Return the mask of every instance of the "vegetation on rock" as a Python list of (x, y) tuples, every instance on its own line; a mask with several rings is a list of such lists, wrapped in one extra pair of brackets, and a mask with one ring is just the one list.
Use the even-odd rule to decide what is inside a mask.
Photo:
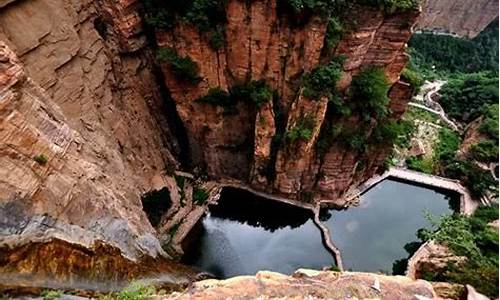
[(286, 139), (291, 142), (293, 143), (300, 140), (304, 141), (308, 141), (312, 138), (313, 130), (315, 123), (315, 121), (313, 117), (309, 116), (305, 116), (305, 117), (300, 118), (295, 125), (291, 129), (286, 132)]
[(196, 102), (211, 104), (211, 105), (223, 107), (225, 113), (230, 114), (236, 113), (236, 104), (240, 101), (248, 103), (258, 108), (272, 100), (273, 94), (272, 89), (263, 80), (255, 81), (254, 80), (247, 83), (233, 86), (228, 93), (219, 87), (211, 88), (206, 95), (197, 99)]
[(178, 80), (185, 81), (194, 84), (198, 83), (201, 79), (199, 75), (199, 68), (196, 62), (195, 62), (188, 56), (182, 56), (177, 53), (173, 48), (159, 48), (158, 52), (156, 57), (158, 62), (162, 63), (166, 63), (175, 75)]
[(359, 112), (363, 120), (367, 121), (372, 118), (379, 119), (384, 118), (388, 112), (387, 106), (389, 102), (388, 94), (389, 88), (387, 79), (382, 69), (375, 67), (369, 67), (356, 76), (354, 76), (350, 87), (350, 98), (353, 99), (353, 109)]
[(33, 160), (39, 164), (41, 165), (45, 165), (48, 161), (48, 158), (43, 154), (39, 154), (35, 156), (34, 156)]
[(430, 217), (433, 227), (431, 230), (425, 229), (420, 230), (418, 235), (423, 241), (434, 240), (441, 244), (448, 246), (455, 255), (467, 257), (466, 262), (460, 265), (450, 264), (438, 273), (427, 274), (425, 279), (435, 281), (444, 281), (472, 285), (480, 292), (490, 297), (496, 297), (498, 294), (498, 250), (499, 242), (498, 235), (488, 223), (498, 219), (498, 206), (492, 207), (481, 207), (477, 209), (473, 216), (469, 217), (458, 214), (454, 214), (450, 216), (443, 216), (438, 220)]

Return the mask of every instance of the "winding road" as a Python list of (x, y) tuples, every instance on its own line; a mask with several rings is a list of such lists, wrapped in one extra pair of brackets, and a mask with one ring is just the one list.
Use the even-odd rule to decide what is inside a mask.
[(414, 97), (412, 102), (409, 103), (410, 106), (422, 109), (427, 111), (437, 116), (454, 131), (459, 132), (461, 131), (460, 127), (453, 121), (448, 118), (444, 110), (439, 103), (433, 100), (433, 96), (439, 92), (442, 87), (446, 84), (446, 81), (439, 81), (427, 82), (422, 86), (422, 93)]

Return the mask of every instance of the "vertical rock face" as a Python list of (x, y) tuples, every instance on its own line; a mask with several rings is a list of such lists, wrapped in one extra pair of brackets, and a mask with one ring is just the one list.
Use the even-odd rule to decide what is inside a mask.
[[(323, 48), (327, 24), (320, 17), (312, 17), (302, 26), (292, 26), (286, 18), (277, 14), (276, 1), (248, 1), (229, 0), (226, 8), (225, 45), (217, 51), (210, 46), (208, 39), (193, 26), (182, 22), (169, 31), (158, 30), (156, 34), (158, 46), (172, 48), (181, 56), (188, 56), (199, 65), (199, 74), (202, 79), (200, 83), (187, 83), (178, 79), (166, 63), (162, 67), (166, 79), (165, 83), (169, 90), (188, 133), (193, 165), (203, 167), (210, 177), (222, 180), (237, 180), (256, 189), (300, 200), (305, 194), (309, 198), (329, 200), (338, 205), (344, 204), (339, 198), (349, 187), (372, 176), (381, 165), (389, 151), (389, 147), (381, 147), (363, 155), (337, 145), (332, 146), (322, 158), (316, 152), (316, 146), (327, 115), (328, 99), (310, 99), (304, 96), (300, 87), (300, 77), (332, 56), (345, 56), (344, 74), (338, 85), (341, 90), (347, 89), (353, 76), (369, 66), (376, 66), (382, 68), (391, 86), (393, 118), (398, 118), (405, 109), (411, 95), (411, 87), (399, 81), (399, 75), (407, 61), (405, 47), (418, 16), (418, 11), (386, 15), (378, 9), (353, 5), (345, 15), (354, 24), (335, 48), (326, 53)], [(220, 107), (196, 101), (212, 88), (227, 89), (250, 80), (263, 80), (275, 91), (276, 99), (259, 108), (252, 107), (244, 103), (238, 103), (236, 114), (229, 115)], [(286, 141), (278, 145), (273, 144), (273, 138), (278, 134), (277, 111), (281, 114), (284, 130), (290, 130), (306, 116), (314, 120), (311, 137), (308, 141), (299, 141), (293, 144)], [(355, 118), (334, 121), (350, 127), (358, 126), (360, 121)], [(364, 167), (357, 167), (360, 159), (365, 159)]]
[[(20, 247), (30, 241), (47, 242), (54, 238), (89, 247), (99, 240), (116, 247), (129, 259), (136, 259), (145, 254), (156, 258), (164, 254), (141, 206), (140, 197), (144, 192), (165, 186), (165, 168), (177, 165), (171, 153), (177, 151), (176, 140), (170, 133), (162, 112), (161, 94), (151, 70), (152, 65), (147, 50), (142, 49), (145, 39), (140, 33), (140, 19), (134, 7), (135, 1), (102, 1), (21, 0), (0, 3), (0, 247)], [(2, 262), (10, 261), (3, 256)]]
[(427, 0), (424, 6), (423, 13), (418, 25), (418, 29), (446, 32), (458, 35), (464, 37), (472, 38), (477, 35), (493, 21), (498, 18), (499, 4), (499, 0)]

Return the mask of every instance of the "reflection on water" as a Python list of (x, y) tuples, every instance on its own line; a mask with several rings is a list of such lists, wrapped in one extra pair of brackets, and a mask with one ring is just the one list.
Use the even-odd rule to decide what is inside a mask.
[[(232, 189), (224, 189), (218, 206), (211, 208), (211, 212), (202, 220), (202, 228), (194, 244), (188, 251), (184, 261), (222, 278), (246, 274), (254, 274), (260, 270), (269, 270), (288, 274), (301, 267), (319, 269), (332, 264), (332, 257), (323, 247), (319, 231), (312, 222), (310, 212), (295, 207), (256, 197), (246, 192)], [(345, 268), (359, 271), (384, 271), (390, 273), (394, 260), (407, 257), (404, 245), (416, 239), (415, 234), (418, 229), (427, 226), (424, 211), (437, 215), (452, 213), (445, 195), (426, 189), (392, 181), (384, 181), (366, 194), (361, 201), (359, 206), (342, 211), (331, 210), (323, 213), (322, 218), (333, 234), (333, 240), (342, 251)]]

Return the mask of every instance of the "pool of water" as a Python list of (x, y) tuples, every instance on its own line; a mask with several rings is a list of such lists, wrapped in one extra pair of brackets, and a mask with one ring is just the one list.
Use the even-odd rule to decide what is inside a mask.
[[(191, 238), (192, 242), (184, 258), (184, 262), (211, 273), (217, 277), (224, 278), (240, 275), (253, 274), (260, 270), (269, 270), (289, 274), (301, 267), (306, 268), (319, 269), (332, 264), (332, 257), (323, 246), (319, 230), (312, 221), (312, 214), (305, 210), (270, 200), (259, 198), (247, 192), (231, 189), (224, 189), (218, 205), (210, 209)], [(345, 268), (357, 271), (382, 271), (391, 274), (393, 261), (409, 256), (404, 249), (404, 245), (417, 239), (415, 234), (418, 229), (429, 225), (425, 217), (426, 212), (435, 215), (449, 214), (453, 212), (448, 196), (433, 190), (393, 181), (386, 180), (375, 187), (363, 196), (359, 206), (340, 211), (334, 210), (325, 211), (322, 218), (331, 231), (334, 243), (341, 249)]]

